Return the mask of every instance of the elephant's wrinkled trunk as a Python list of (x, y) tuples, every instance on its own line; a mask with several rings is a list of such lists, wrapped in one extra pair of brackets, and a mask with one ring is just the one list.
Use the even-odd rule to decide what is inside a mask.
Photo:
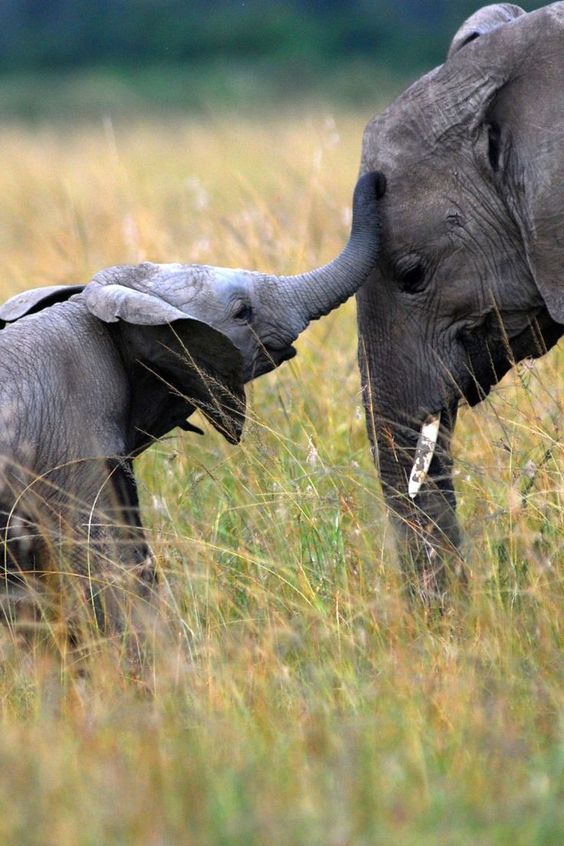
[(401, 564), (408, 581), (410, 593), (433, 605), (442, 604), (449, 580), (449, 571), (462, 572), (462, 563), (458, 549), (460, 540), (452, 475), (451, 437), (456, 418), (457, 403), (453, 402), (449, 408), (439, 407), (429, 394), (426, 398), (432, 405), (427, 405), (415, 385), (395, 371), (392, 375), (385, 368), (384, 353), (369, 365), (362, 344), (358, 355), (363, 378), (365, 408), (369, 434), (378, 462), (384, 496), (396, 530)]
[(424, 422), (423, 429), (440, 421), (436, 444), (424, 458), (429, 465), (418, 481), (417, 491), (413, 483), (414, 466), (418, 463), (422, 440), (428, 437), (419, 433), (417, 423), (412, 421), (384, 418), (378, 418), (375, 433), (383, 491), (397, 530), (402, 566), (410, 578), (410, 590), (430, 602), (441, 602), (447, 586), (449, 567), (454, 563), (456, 569), (460, 569), (461, 563), (458, 550), (460, 539), (455, 510), (456, 503), (452, 477), (451, 435), (456, 414), (450, 415), (444, 412), (433, 416), (433, 423)]
[(384, 195), (387, 181), (381, 172), (370, 172), (361, 177), (356, 186), (353, 198), (353, 211), (351, 233), (347, 244), (339, 256), (331, 262), (315, 270), (294, 276), (265, 277), (265, 284), (271, 283), (277, 292), (277, 296), (282, 295), (294, 304), (292, 319), (298, 335), (312, 321), (325, 315), (347, 300), (365, 281), (377, 262), (380, 244), (380, 219), (378, 202)]

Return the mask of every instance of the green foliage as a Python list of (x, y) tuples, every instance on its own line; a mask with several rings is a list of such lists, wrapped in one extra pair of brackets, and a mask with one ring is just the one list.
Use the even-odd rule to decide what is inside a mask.
[[(68, 68), (100, 62), (124, 65), (135, 63), (170, 63), (206, 60), (220, 56), (223, 60), (268, 57), (275, 62), (282, 58), (333, 61), (352, 56), (373, 57), (376, 51), (395, 71), (440, 62), (448, 39), (464, 18), (481, 6), (474, 0), (461, 0), (455, 4), (446, 0), (407, 0), (399, 5), (391, 0), (320, 2), (313, 0), (247, 0), (241, 3), (230, 0), (113, 0), (97, 0), (94, 8), (91, 0), (5, 0), (0, 9), (0, 29), (1, 65), (5, 68)], [(530, 11), (544, 3), (526, 1), (523, 6)]]
[[(294, 101), (300, 96), (330, 97), (333, 102), (374, 102), (374, 91), (392, 77), (404, 82), (443, 61), (450, 38), (465, 17), (481, 5), (473, 0), (423, 2), (419, 0), (398, 3), (393, 0), (322, 2), (311, 0), (213, 0), (35, 0), (5, 0), (0, 6), (0, 74), (6, 78), (0, 84), (0, 114), (27, 117), (66, 113), (80, 116), (90, 108), (95, 115), (107, 96), (106, 109), (130, 110), (141, 106), (189, 109), (229, 102), (237, 106), (258, 101), (263, 108), (269, 102)], [(525, 6), (529, 11), (543, 3), (527, 2)]]

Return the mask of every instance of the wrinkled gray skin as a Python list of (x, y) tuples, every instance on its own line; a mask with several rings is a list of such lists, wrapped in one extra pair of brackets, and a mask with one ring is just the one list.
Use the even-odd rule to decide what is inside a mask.
[(370, 174), (359, 181), (354, 195), (352, 231), (349, 242), (339, 257), (326, 266), (297, 277), (276, 277), (254, 272), (177, 264), (149, 264), (113, 267), (97, 274), (87, 286), (39, 288), (16, 296), (0, 307), (0, 320), (7, 324), (0, 333), (0, 525), (2, 531), (6, 580), (14, 586), (21, 573), (54, 571), (64, 564), (76, 575), (75, 585), (91, 599), (99, 623), (118, 632), (124, 618), (121, 606), (128, 592), (147, 597), (154, 577), (153, 562), (143, 535), (131, 459), (175, 426), (196, 430), (187, 420), (197, 407), (231, 443), (241, 437), (245, 408), (244, 383), (275, 368), (296, 353), (291, 344), (309, 324), (346, 300), (365, 280), (376, 262), (379, 240), (377, 201), (386, 188), (382, 174)]
[[(564, 3), (556, 3), (528, 15), (514, 5), (486, 6), (464, 23), (454, 38), (446, 62), (419, 80), (366, 126), (360, 172), (381, 168), (387, 175), (388, 189), (382, 204), (382, 247), (377, 268), (358, 295), (359, 354), (369, 435), (377, 452), (384, 494), (395, 517), (405, 569), (412, 567), (413, 587), (427, 596), (444, 593), (446, 563), (459, 569), (459, 531), (455, 511), (450, 442), (460, 400), (476, 405), (515, 362), (544, 354), (562, 335), (564, 320)], [(408, 481), (419, 431), (429, 414), (441, 417), (439, 440), (426, 482), (412, 501), (408, 495)]]

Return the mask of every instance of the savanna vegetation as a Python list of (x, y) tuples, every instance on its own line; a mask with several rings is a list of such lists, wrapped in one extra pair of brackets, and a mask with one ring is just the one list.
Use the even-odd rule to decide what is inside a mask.
[[(250, 414), (242, 445), (230, 447), (209, 427), (204, 438), (182, 433), (159, 442), (138, 461), (145, 520), (158, 561), (168, 631), (155, 633), (147, 683), (123, 673), (110, 644), (95, 630), (72, 652), (48, 616), (26, 637), (15, 627), (0, 630), (0, 843), (75, 846), (139, 844), (365, 846), (448, 846), (558, 846), (564, 839), (562, 700), (562, 577), (564, 522), (561, 388), (563, 349), (516, 369), (480, 407), (463, 410), (456, 437), (457, 483), (470, 578), (467, 597), (457, 596), (440, 618), (406, 601), (376, 476), (367, 447), (356, 364), (354, 303), (350, 302), (302, 336), (298, 358), (248, 388)], [(35, 285), (86, 280), (101, 266), (147, 259), (193, 261), (294, 272), (334, 256), (346, 238), (362, 128), (368, 114), (311, 112), (259, 122), (230, 117), (32, 129), (13, 124), (0, 129), (3, 164), (0, 174), (1, 297)]]

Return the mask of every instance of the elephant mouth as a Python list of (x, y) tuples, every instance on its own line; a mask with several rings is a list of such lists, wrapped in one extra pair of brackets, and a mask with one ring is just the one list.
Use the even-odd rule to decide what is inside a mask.
[[(435, 407), (440, 406), (439, 410), (426, 413), (421, 422), (408, 484), (409, 498), (415, 499), (430, 475), (437, 479), (436, 471), (441, 464), (440, 453), (433, 469), (432, 465), (438, 443), (444, 449), (453, 428), (457, 409), (460, 403), (473, 407), (484, 399), (514, 363), (528, 356), (535, 358), (542, 355), (556, 343), (563, 333), (563, 327), (551, 320), (546, 311), (539, 311), (520, 332), (509, 333), (510, 326), (505, 326), (506, 334), (502, 336), (497, 315), (492, 317), (479, 332), (463, 332), (459, 337), (461, 353), (458, 360), (458, 378), (453, 377), (451, 369), (442, 387), (442, 402), (438, 401)], [(433, 407), (432, 400), (428, 407)]]
[(287, 345), (279, 349), (273, 348), (262, 347), (256, 356), (245, 375), (245, 381), (249, 381), (270, 372), (278, 367), (282, 363), (295, 357), (297, 353), (296, 349), (291, 345)]

